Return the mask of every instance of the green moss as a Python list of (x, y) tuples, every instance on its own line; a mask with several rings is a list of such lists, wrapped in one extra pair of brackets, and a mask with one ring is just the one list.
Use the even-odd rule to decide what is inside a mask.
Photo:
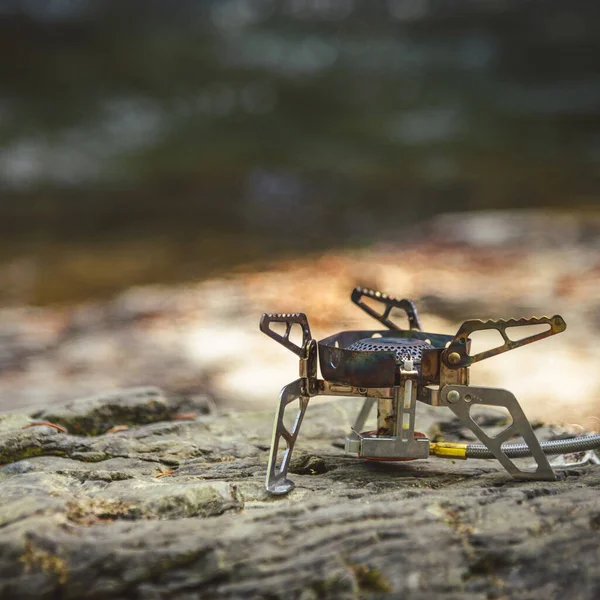
[(136, 406), (121, 405), (116, 403), (108, 403), (84, 415), (70, 414), (50, 414), (46, 418), (67, 428), (70, 433), (78, 435), (95, 436), (103, 434), (116, 425), (126, 425), (130, 427), (158, 422), (171, 420), (174, 410), (161, 399), (150, 399), (146, 402)]
[(91, 525), (100, 522), (107, 522), (122, 519), (133, 519), (141, 517), (141, 511), (133, 505), (124, 502), (99, 498), (85, 498), (66, 503), (67, 511), (66, 515), (69, 521), (82, 525)]
[(25, 572), (37, 570), (54, 575), (60, 585), (65, 585), (68, 578), (68, 566), (66, 561), (62, 558), (56, 555), (35, 546), (31, 540), (27, 540), (25, 544), (25, 551), (18, 561), (24, 565)]
[(45, 455), (49, 455), (65, 457), (66, 455), (65, 451), (55, 450), (45, 450), (41, 445), (29, 445), (27, 446), (20, 446), (0, 448), (0, 464), (7, 464), (19, 461), (25, 459)]
[(323, 474), (331, 470), (322, 458), (308, 454), (301, 454), (291, 459), (289, 470), (291, 473), (313, 475)]
[(353, 573), (360, 590), (366, 592), (392, 592), (392, 586), (388, 579), (378, 570), (365, 564), (350, 563), (350, 567)]
[(350, 577), (345, 577), (341, 574), (337, 574), (314, 583), (311, 588), (316, 594), (318, 598), (326, 597), (330, 598), (344, 595), (343, 592), (353, 592), (353, 584)]

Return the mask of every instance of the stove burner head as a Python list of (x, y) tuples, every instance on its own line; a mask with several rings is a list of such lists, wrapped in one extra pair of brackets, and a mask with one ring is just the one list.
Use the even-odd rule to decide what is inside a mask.
[(402, 363), (407, 360), (411, 360), (416, 364), (420, 364), (423, 350), (428, 349), (432, 349), (435, 347), (426, 341), (418, 339), (394, 338), (380, 337), (382, 338), (365, 338), (351, 344), (348, 348), (349, 350), (379, 352), (385, 351), (394, 352), (397, 362)]

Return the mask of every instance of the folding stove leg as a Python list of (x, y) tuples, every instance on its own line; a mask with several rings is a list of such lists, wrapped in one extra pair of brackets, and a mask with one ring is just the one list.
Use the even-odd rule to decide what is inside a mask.
[(366, 398), (360, 411), (352, 428), (355, 432), (360, 433), (364, 430), (364, 426), (367, 419), (371, 411), (377, 400), (376, 398), (370, 397)]
[[(465, 426), (469, 428), (514, 478), (519, 479), (554, 481), (556, 477), (525, 415), (516, 398), (511, 392), (502, 389), (456, 385), (447, 385), (440, 392), (441, 404), (449, 407)], [(493, 438), (489, 437), (473, 420), (470, 414), (470, 408), (475, 405), (504, 407), (508, 410), (513, 422), (509, 427)], [(537, 464), (537, 469), (532, 472), (520, 470), (502, 450), (502, 443), (516, 435), (522, 437)]]
[[(266, 489), (271, 493), (282, 496), (292, 490), (295, 484), (287, 476), (290, 460), (302, 421), (310, 398), (302, 393), (302, 379), (298, 379), (284, 387), (280, 394), (278, 407), (275, 416), (269, 461), (267, 470)], [(286, 406), (299, 399), (300, 407), (291, 432), (285, 426), (283, 420)], [(287, 445), (281, 463), (278, 468), (277, 464), (279, 444), (282, 437)]]

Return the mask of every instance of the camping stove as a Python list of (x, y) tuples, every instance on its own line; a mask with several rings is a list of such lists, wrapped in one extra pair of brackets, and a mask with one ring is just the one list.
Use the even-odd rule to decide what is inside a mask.
[[(346, 451), (365, 459), (384, 461), (424, 459), (431, 455), (447, 458), (496, 458), (513, 477), (520, 479), (554, 480), (554, 472), (515, 396), (507, 390), (469, 386), (469, 367), (477, 362), (564, 331), (567, 327), (561, 316), (492, 321), (470, 320), (464, 322), (454, 336), (422, 331), (415, 305), (409, 300), (398, 300), (371, 289), (355, 288), (351, 296), (352, 301), (385, 326), (384, 330), (343, 331), (319, 341), (313, 340), (305, 314), (262, 314), (259, 329), (299, 356), (299, 378), (282, 389), (276, 414), (268, 467), (266, 487), (272, 494), (285, 494), (295, 486), (288, 476), (289, 463), (310, 398), (319, 395), (364, 397), (365, 401), (345, 442)], [(417, 401), (434, 406), (448, 407), (484, 444), (471, 447), (466, 444), (429, 441), (426, 435), (415, 430), (415, 417)], [(495, 437), (489, 437), (475, 422), (470, 414), (471, 406), (505, 407), (510, 414), (513, 423)], [(474, 354), (470, 353), (470, 334), (483, 330), (497, 330), (505, 342), (498, 347)], [(510, 339), (507, 331), (530, 325), (546, 325), (546, 330), (515, 340)], [(293, 428), (287, 429), (283, 420), (286, 407), (297, 399), (299, 409)], [(533, 471), (521, 470), (509, 457), (532, 456), (538, 467)], [(392, 309), (401, 309), (408, 318), (409, 330), (403, 330), (390, 318)], [(364, 431), (365, 421), (377, 403), (377, 430)], [(515, 436), (520, 436), (524, 442), (513, 446), (520, 452), (507, 453), (502, 443)], [(301, 346), (289, 338), (295, 325), (302, 330)], [(282, 459), (277, 458), (281, 440), (287, 443)], [(279, 333), (272, 328), (272, 323), (283, 323), (285, 330)], [(323, 378), (317, 378), (317, 360)]]

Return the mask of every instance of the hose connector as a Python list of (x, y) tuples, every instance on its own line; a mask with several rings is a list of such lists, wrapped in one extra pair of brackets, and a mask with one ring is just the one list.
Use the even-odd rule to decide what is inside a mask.
[(467, 444), (463, 443), (441, 442), (434, 442), (430, 444), (429, 454), (434, 456), (451, 459), (458, 459), (467, 460)]

